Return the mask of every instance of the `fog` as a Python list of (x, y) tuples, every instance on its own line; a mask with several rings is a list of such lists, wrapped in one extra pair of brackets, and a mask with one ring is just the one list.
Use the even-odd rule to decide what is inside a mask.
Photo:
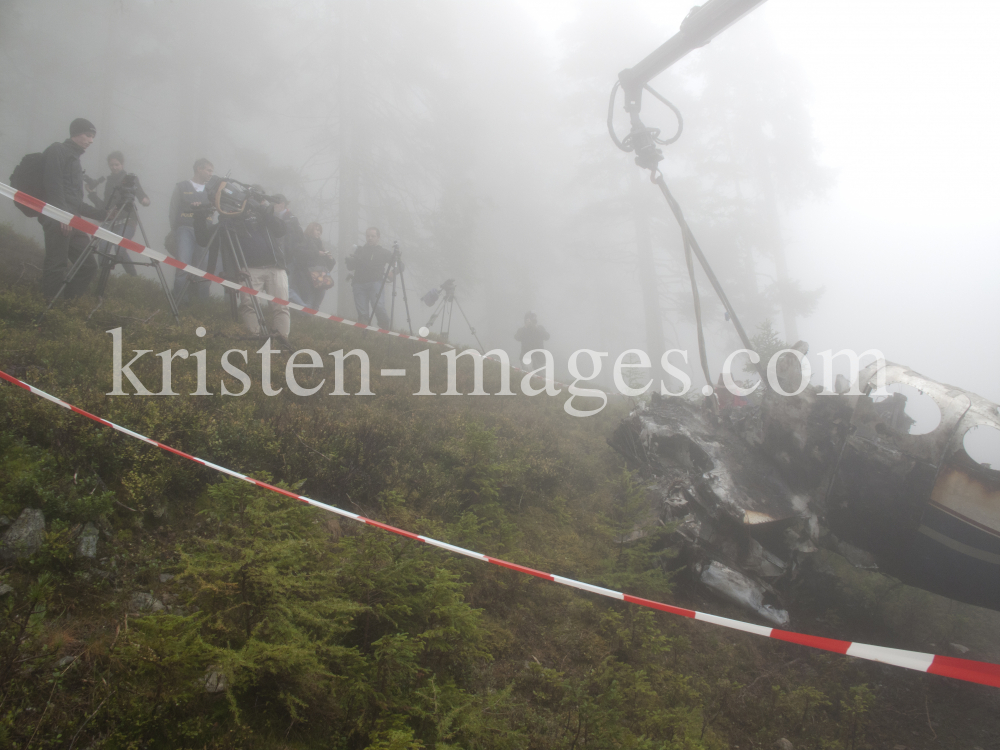
[[(563, 376), (568, 355), (580, 347), (603, 351), (689, 349), (688, 372), (701, 384), (688, 279), (677, 225), (655, 186), (610, 139), (605, 128), (609, 92), (619, 71), (634, 64), (675, 32), (692, 3), (686, 2), (270, 2), (117, 0), (60, 2), (9, 0), (0, 5), (0, 175), (4, 180), (23, 155), (67, 138), (69, 121), (84, 116), (97, 125), (97, 139), (82, 159), (89, 176), (104, 175), (106, 154), (120, 149), (153, 202), (140, 211), (152, 248), (163, 249), (170, 193), (199, 157), (210, 158), (217, 172), (288, 195), (302, 223), (319, 221), (338, 260), (338, 281), (322, 309), (355, 318), (342, 260), (372, 223), (402, 248), (414, 331), (431, 315), (420, 295), (448, 277), (457, 279), (459, 300), (485, 347), (520, 351), (513, 335), (529, 309), (538, 313)], [(661, 168), (749, 333), (770, 320), (782, 339), (809, 341), (811, 351), (874, 348), (926, 375), (1000, 401), (1000, 338), (998, 334), (1000, 148), (994, 134), (1000, 87), (1000, 54), (994, 41), (1000, 10), (989, 2), (769, 2), (652, 82), (684, 114), (684, 135), (665, 151)], [(704, 276), (698, 273), (712, 373), (739, 341)], [(668, 135), (677, 126), (672, 113), (646, 96), (642, 118)], [(0, 217), (41, 240), (41, 229), (3, 200)], [(474, 338), (456, 313), (451, 339), (473, 345)], [(628, 131), (618, 98), (618, 137)], [(406, 327), (398, 308), (394, 327)]]

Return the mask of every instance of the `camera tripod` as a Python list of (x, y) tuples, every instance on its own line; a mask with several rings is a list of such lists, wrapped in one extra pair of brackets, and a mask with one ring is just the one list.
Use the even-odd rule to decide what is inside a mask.
[(457, 299), (455, 293), (457, 284), (450, 278), (441, 285), (441, 289), (444, 293), (430, 317), (426, 326), (429, 330), (433, 330), (433, 326), (440, 314), (441, 318), (439, 330), (439, 336), (444, 342), (449, 340), (453, 310), (457, 306), (470, 331), (479, 345), (479, 349), (482, 353), (484, 348), (475, 330)]
[[(60, 287), (36, 322), (40, 323), (44, 316), (61, 296), (93, 253), (100, 256), (100, 270), (96, 292), (97, 298), (103, 298), (111, 272), (117, 264), (133, 268), (137, 266), (150, 266), (154, 268), (166, 299), (176, 322), (180, 322), (177, 304), (170, 291), (159, 263), (156, 259), (144, 260), (123, 259), (123, 249), (93, 236), (70, 269)], [(150, 245), (144, 228), (137, 211), (134, 194), (117, 186), (109, 198), (108, 205), (116, 206), (101, 224), (102, 228), (123, 236), (132, 221), (139, 228), (145, 247)]]
[[(213, 272), (217, 265), (221, 251), (222, 253), (222, 264), (224, 269), (235, 266), (239, 280), (247, 286), (251, 286), (249, 270), (238, 234), (243, 218), (221, 215), (208, 244), (207, 268)], [(259, 329), (262, 333), (268, 330), (263, 308), (255, 295), (249, 295), (251, 304), (258, 322)], [(226, 291), (234, 321), (239, 322), (240, 318), (237, 293), (227, 287)], [(275, 255), (273, 240), (266, 226), (262, 226), (270, 248)], [(189, 283), (183, 293), (192, 287)]]
[(390, 309), (390, 321), (389, 328), (391, 331), (394, 321), (394, 312), (397, 293), (396, 288), (397, 276), (401, 285), (409, 332), (412, 337), (413, 332), (404, 277), (403, 273), (404, 269), (401, 259), (401, 253), (399, 249), (398, 242), (394, 242), (392, 256), (386, 268), (378, 294), (372, 308), (372, 312), (368, 322), (370, 327), (375, 316), (375, 312), (389, 278), (392, 277), (392, 299)]

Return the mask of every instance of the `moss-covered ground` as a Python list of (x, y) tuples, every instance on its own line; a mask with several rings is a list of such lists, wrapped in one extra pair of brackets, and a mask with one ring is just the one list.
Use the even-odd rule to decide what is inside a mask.
[[(579, 748), (766, 748), (783, 736), (801, 748), (998, 747), (1000, 691), (859, 661), (720, 629), (613, 601), (455, 555), (290, 501), (105, 428), (11, 385), (0, 387), (0, 514), (14, 520), (26, 506), (44, 511), (46, 544), (29, 558), (3, 563), (0, 604), (0, 748), (341, 748), (345, 750)], [(414, 354), (428, 347), (294, 314), (291, 341), (324, 357), (323, 370), (296, 370), (303, 388), (329, 378), (316, 395), (262, 394), (260, 342), (248, 338), (220, 300), (185, 308), (180, 325), (173, 322), (155, 283), (115, 276), (101, 305), (93, 296), (59, 304), (37, 325), (43, 304), (36, 287), (40, 248), (0, 226), (0, 369), (91, 412), (196, 456), (384, 523), (548, 572), (739, 619), (748, 615), (678, 584), (669, 529), (651, 528), (639, 543), (620, 542), (646, 517), (642, 486), (605, 442), (628, 405), (614, 400), (597, 416), (580, 419), (563, 412), (563, 396), (413, 396), (420, 386)], [(794, 627), (814, 634), (929, 650), (928, 638), (973, 640), (996, 620), (941, 610), (933, 621), (919, 619), (929, 600), (882, 579), (834, 573), (829, 589), (806, 594)], [(119, 327), (128, 361), (136, 348), (150, 350), (132, 369), (149, 390), (160, 391), (161, 351), (186, 349), (192, 357), (172, 360), (173, 396), (112, 396), (112, 334)], [(359, 348), (370, 356), (373, 396), (329, 396), (334, 351)], [(221, 396), (220, 383), (240, 389), (219, 363), (228, 349), (247, 350), (251, 390), (244, 396)], [(77, 556), (78, 534), (87, 522), (101, 529), (96, 559)], [(199, 396), (195, 352), (206, 350), (208, 395)], [(273, 354), (273, 386), (283, 386), (288, 353)], [(442, 357), (434, 356), (431, 390), (447, 389)], [(347, 391), (357, 390), (359, 367), (354, 356), (344, 365)], [(988, 659), (991, 639), (983, 636), (969, 655)], [(460, 366), (457, 387), (472, 391), (471, 369)], [(498, 390), (498, 370), (487, 366), (486, 391)], [(380, 378), (381, 368), (406, 368), (406, 378)]]

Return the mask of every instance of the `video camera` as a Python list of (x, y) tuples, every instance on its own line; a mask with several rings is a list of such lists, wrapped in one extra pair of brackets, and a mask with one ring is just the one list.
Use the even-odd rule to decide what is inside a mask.
[(133, 173), (128, 173), (124, 175), (119, 183), (107, 198), (109, 208), (118, 208), (137, 197), (137, 191), (139, 184), (137, 176)]
[(260, 215), (264, 213), (268, 206), (263, 205), (276, 203), (278, 198), (265, 194), (261, 186), (249, 185), (227, 177), (212, 176), (206, 185), (205, 192), (213, 207), (223, 216), (236, 217), (251, 213)]
[(421, 299), (424, 304), (428, 306), (433, 306), (438, 300), (442, 292), (446, 294), (446, 299), (450, 299), (454, 297), (456, 287), (456, 283), (454, 279), (448, 279), (439, 286), (432, 289), (425, 294)]

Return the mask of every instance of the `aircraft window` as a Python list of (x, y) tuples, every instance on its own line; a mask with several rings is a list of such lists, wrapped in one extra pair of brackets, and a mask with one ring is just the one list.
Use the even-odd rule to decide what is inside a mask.
[(1000, 471), (1000, 431), (995, 426), (982, 424), (974, 426), (966, 432), (963, 438), (963, 446), (967, 454), (976, 462), (994, 470)]
[(913, 386), (902, 383), (889, 383), (886, 388), (890, 396), (872, 396), (883, 422), (894, 429), (914, 436), (927, 434), (935, 430), (941, 422), (941, 414), (940, 409), (934, 399)]

